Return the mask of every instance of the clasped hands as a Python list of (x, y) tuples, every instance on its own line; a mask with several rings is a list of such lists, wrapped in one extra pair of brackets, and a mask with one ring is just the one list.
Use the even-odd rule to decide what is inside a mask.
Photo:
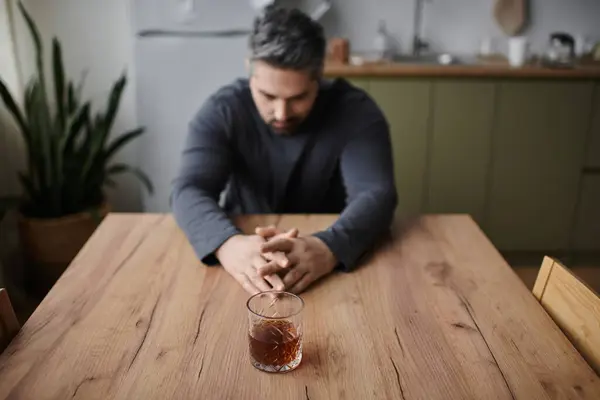
[(299, 236), (297, 228), (291, 229), (282, 233), (273, 226), (255, 228), (255, 235), (235, 235), (225, 241), (215, 253), (224, 269), (250, 294), (255, 294), (263, 291), (276, 290), (285, 290), (297, 294), (302, 292), (312, 283), (331, 272), (335, 267), (337, 260), (327, 245), (316, 236)]

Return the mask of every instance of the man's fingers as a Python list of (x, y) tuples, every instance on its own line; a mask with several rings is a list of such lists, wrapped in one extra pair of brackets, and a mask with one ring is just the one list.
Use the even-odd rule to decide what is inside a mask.
[(283, 278), (283, 281), (286, 288), (291, 288), (309, 271), (307, 271), (300, 266), (290, 270)]
[(314, 282), (313, 275), (309, 273), (307, 273), (303, 275), (301, 279), (296, 282), (290, 289), (289, 291), (295, 294), (299, 294), (303, 292), (308, 286)]
[(254, 275), (249, 277), (250, 280), (252, 284), (262, 292), (264, 292), (272, 290), (272, 289), (263, 278), (257, 275)]
[(260, 291), (249, 279), (246, 275), (239, 275), (241, 276), (236, 276), (236, 280), (240, 283), (244, 290), (250, 294), (250, 295), (254, 295), (260, 292)]
[(298, 236), (299, 232), (300, 231), (296, 228), (293, 228), (287, 231), (288, 232), (283, 233), (283, 236), (289, 238), (295, 238)]
[(287, 268), (292, 266), (293, 265), (292, 258), (290, 254), (286, 254), (282, 252), (277, 252), (273, 253), (271, 252), (267, 252), (262, 254), (262, 255), (267, 261), (271, 262), (271, 261), (276, 263), (282, 268)]
[(287, 231), (283, 232), (277, 228), (273, 225), (265, 227), (257, 227), (254, 233), (268, 240), (270, 239), (289, 238), (294, 238), (298, 236), (299, 232), (297, 228), (292, 228)]
[(271, 285), (273, 290), (282, 291), (285, 289), (285, 286), (282, 279), (278, 275), (274, 274), (270, 275), (264, 276), (264, 279)]
[(259, 269), (268, 263), (268, 261), (264, 258), (258, 255), (252, 259), (251, 265), (255, 268), (253, 269), (257, 270)]
[(260, 236), (266, 239), (269, 239), (279, 234), (279, 230), (273, 225), (269, 225), (271, 226), (263, 227), (258, 227), (255, 229), (255, 233)]
[(258, 274), (261, 276), (266, 278), (266, 276), (279, 273), (282, 270), (286, 267), (282, 267), (277, 260), (271, 260), (269, 262), (257, 269)]
[(261, 253), (267, 253), (272, 252), (270, 253), (281, 252), (288, 253), (292, 251), (294, 244), (293, 240), (289, 238), (281, 238), (277, 239), (274, 239), (261, 245)]
[[(269, 264), (265, 259), (260, 256), (257, 256), (253, 259), (252, 264), (253, 268), (251, 268), (251, 271), (248, 271), (247, 275), (252, 284), (261, 291), (269, 291), (272, 289), (267, 283), (264, 277), (259, 275), (258, 271), (265, 266)], [(276, 277), (282, 280), (277, 275)]]

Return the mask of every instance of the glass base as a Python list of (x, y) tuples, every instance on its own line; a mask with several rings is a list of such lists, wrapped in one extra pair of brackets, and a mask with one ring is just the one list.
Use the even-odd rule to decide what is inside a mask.
[(297, 357), (289, 363), (281, 366), (279, 365), (267, 365), (257, 362), (254, 358), (250, 357), (251, 364), (256, 368), (264, 372), (277, 373), (289, 372), (295, 369), (300, 365), (302, 358), (302, 351), (300, 350)]

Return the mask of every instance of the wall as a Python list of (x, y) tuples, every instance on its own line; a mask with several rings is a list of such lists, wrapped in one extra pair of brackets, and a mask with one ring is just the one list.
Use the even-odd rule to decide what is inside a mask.
[[(59, 38), (63, 47), (63, 57), (67, 74), (76, 81), (87, 70), (84, 92), (84, 97), (92, 99), (94, 108), (104, 107), (112, 84), (126, 70), (129, 78), (128, 85), (122, 99), (121, 107), (112, 133), (118, 134), (137, 127), (137, 120), (135, 110), (135, 80), (134, 75), (132, 41), (130, 33), (129, 4), (128, 0), (25, 0), (24, 4), (38, 25), (43, 37), (47, 52), (46, 60), (50, 59), (51, 40), (54, 35)], [(140, 187), (137, 180), (128, 175), (124, 175), (117, 181), (119, 188), (115, 191), (109, 191), (109, 197), (115, 208), (120, 211), (137, 211), (141, 209)], [(17, 34), (17, 51), (21, 68), (25, 77), (32, 72), (34, 65), (30, 37), (18, 10), (14, 7), (14, 18)], [(135, 143), (122, 151), (115, 161), (138, 165), (138, 147)]]
[[(500, 49), (504, 49), (505, 37), (493, 18), (493, 4), (496, 0), (431, 0), (434, 2), (426, 4), (426, 34), (436, 44), (451, 51), (464, 52), (471, 52), (478, 49), (480, 38), (486, 36), (496, 37), (501, 45)], [(579, 34), (587, 35), (596, 40), (600, 40), (600, 0), (530, 0), (531, 18), (529, 28), (523, 34), (530, 37), (533, 51), (543, 51), (548, 42), (548, 37), (550, 33), (563, 30), (571, 33), (574, 37)]]
[[(478, 49), (481, 38), (486, 36), (495, 37), (502, 51), (505, 47), (505, 37), (493, 18), (493, 5), (496, 0), (424, 0), (424, 10), (423, 33), (435, 49), (461, 53), (472, 53)], [(371, 48), (379, 19), (385, 20), (388, 28), (403, 52), (410, 51), (415, 0), (332, 0), (334, 7), (323, 19), (328, 35), (342, 35), (350, 38), (353, 50), (367, 51)], [(600, 26), (597, 22), (600, 17), (600, 0), (529, 0), (531, 11), (531, 25), (525, 34), (531, 37), (533, 51), (544, 50), (549, 33), (559, 30), (566, 30), (575, 35), (581, 33), (600, 41)]]
[[(18, 193), (17, 171), (22, 165), (22, 144), (14, 123), (4, 106), (0, 105), (0, 196)], [(21, 89), (20, 81), (17, 69), (17, 63), (9, 17), (8, 3), (4, 0), (0, 0), (0, 76), (2, 80), (17, 99), (19, 102)]]

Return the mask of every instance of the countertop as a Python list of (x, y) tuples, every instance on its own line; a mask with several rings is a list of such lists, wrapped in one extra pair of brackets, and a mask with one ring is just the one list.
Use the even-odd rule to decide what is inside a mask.
[(460, 77), (467, 78), (471, 77), (508, 78), (561, 78), (584, 79), (600, 79), (600, 63), (581, 64), (569, 69), (563, 68), (550, 68), (535, 64), (514, 68), (505, 63), (482, 63), (446, 65), (386, 62), (374, 62), (356, 65), (327, 62), (325, 68), (325, 75), (329, 77), (345, 77), (349, 78), (366, 77)]
[[(435, 215), (397, 222), (388, 240), (353, 273), (335, 273), (303, 293), (303, 360), (297, 370), (278, 376), (258, 371), (249, 362), (247, 294), (222, 268), (202, 266), (171, 214), (110, 214), (0, 357), (0, 399), (122, 399), (159, 399), (182, 398), (215, 399), (288, 399), (292, 400), (349, 398), (364, 399), (556, 399), (561, 398), (598, 399), (600, 380), (469, 216), (465, 215)], [(325, 228), (336, 220), (336, 215), (252, 215), (238, 217), (236, 224), (245, 232), (253, 232), (256, 226), (275, 224), (281, 229), (297, 227), (303, 236)]]

